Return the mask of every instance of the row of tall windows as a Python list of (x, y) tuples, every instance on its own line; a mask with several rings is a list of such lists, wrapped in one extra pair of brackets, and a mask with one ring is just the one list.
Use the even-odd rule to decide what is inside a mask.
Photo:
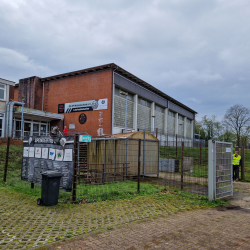
[[(45, 135), (49, 134), (50, 130), (49, 122), (38, 121), (34, 120), (25, 119), (23, 125), (23, 135), (26, 136), (30, 136), (35, 135), (33, 136)], [(14, 118), (14, 137), (16, 138), (20, 138), (21, 136), (21, 120), (17, 118)]]
[[(134, 116), (133, 118), (134, 110), (134, 98), (133, 94), (129, 93), (128, 92), (118, 88), (115, 88), (114, 105), (114, 126), (124, 128), (125, 126), (126, 101), (127, 97), (127, 126), (128, 130), (133, 130), (133, 124)], [(137, 115), (137, 128), (141, 129), (145, 129), (147, 131), (151, 131), (151, 120), (152, 116), (151, 107), (152, 102), (149, 101), (138, 96)], [(155, 107), (155, 126), (160, 132), (164, 132), (165, 122), (165, 108), (160, 106), (156, 104)], [(175, 119), (176, 113), (170, 110), (168, 112), (168, 133), (175, 135), (175, 124), (176, 120)], [(178, 132), (180, 135), (184, 135), (184, 117), (180, 115), (178, 117), (179, 126), (178, 124)], [(187, 118), (187, 136), (191, 137), (191, 120)]]

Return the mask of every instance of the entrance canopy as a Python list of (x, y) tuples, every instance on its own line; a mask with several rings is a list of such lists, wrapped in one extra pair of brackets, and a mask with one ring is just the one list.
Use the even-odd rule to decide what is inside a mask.
[[(59, 120), (63, 120), (65, 115), (38, 110), (26, 108), (24, 108), (23, 111), (23, 135), (26, 136), (34, 136), (49, 135), (51, 130), (50, 126), (50, 122), (52, 121)], [(22, 107), (15, 107), (14, 110), (12, 138), (18, 139), (21, 138), (21, 123), (22, 111)]]
[[(23, 113), (24, 119), (36, 120), (45, 121), (60, 120), (64, 120), (64, 115), (60, 114), (53, 113), (45, 111), (38, 110), (26, 108), (23, 108)], [(21, 119), (22, 113), (22, 107), (16, 107), (14, 110), (14, 117), (19, 118)]]

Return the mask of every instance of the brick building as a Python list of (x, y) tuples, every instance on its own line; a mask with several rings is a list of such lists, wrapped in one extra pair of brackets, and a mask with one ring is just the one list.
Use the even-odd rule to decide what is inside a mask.
[[(194, 122), (196, 112), (183, 104), (174, 99), (113, 63), (104, 65), (76, 71), (48, 77), (40, 78), (35, 76), (19, 80), (19, 82), (14, 88), (12, 99), (20, 103), (25, 97), (24, 120), (24, 133), (27, 135), (49, 133), (54, 125), (58, 124), (61, 130), (66, 125), (70, 132), (86, 132), (93, 136), (105, 134), (113, 134), (122, 132), (125, 128), (125, 123), (126, 105), (127, 107), (127, 131), (136, 131), (139, 129), (143, 129), (147, 131), (154, 131), (156, 127), (159, 132), (166, 134), (173, 135), (177, 134), (186, 137), (193, 138), (194, 134)], [(11, 132), (14, 137), (20, 135), (20, 123), (21, 107), (17, 107), (14, 111), (13, 127)]]

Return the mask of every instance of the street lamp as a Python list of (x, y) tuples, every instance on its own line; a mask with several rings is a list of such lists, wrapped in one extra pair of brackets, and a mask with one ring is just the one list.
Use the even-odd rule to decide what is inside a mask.
[(126, 105), (125, 120), (125, 133), (127, 133), (127, 101), (128, 93), (123, 91), (118, 92), (122, 95), (126, 96)]

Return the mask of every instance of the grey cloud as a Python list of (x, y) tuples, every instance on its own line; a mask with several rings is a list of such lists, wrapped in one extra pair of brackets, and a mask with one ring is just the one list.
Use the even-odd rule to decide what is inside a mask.
[(221, 118), (228, 107), (238, 103), (248, 106), (248, 98), (250, 73), (249, 69), (250, 47), (249, 0), (238, 1), (230, 0), (173, 0), (169, 1), (161, 0), (123, 0), (119, 1), (113, 0), (106, 1), (100, 0), (87, 1), (73, 0), (32, 0), (18, 0), (12, 1), (2, 0), (0, 4), (0, 31), (2, 35), (0, 43), (0, 77), (16, 81), (20, 78), (39, 74), (43, 76), (66, 72), (107, 63), (114, 62), (173, 97), (194, 109), (199, 113), (198, 118), (206, 114), (214, 114)]

